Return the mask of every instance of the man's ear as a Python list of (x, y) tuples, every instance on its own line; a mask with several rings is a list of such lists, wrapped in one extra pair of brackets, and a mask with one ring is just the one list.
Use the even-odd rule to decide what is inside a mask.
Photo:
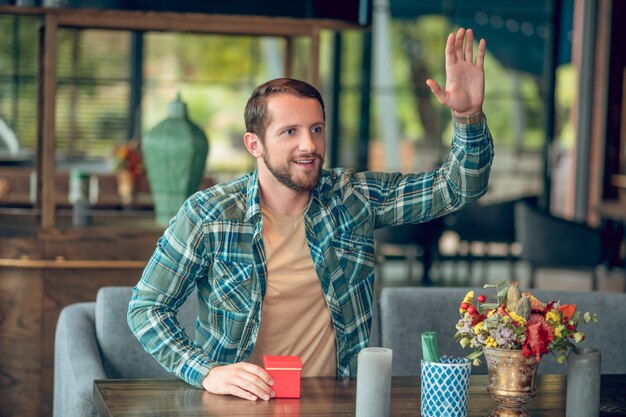
[(263, 146), (259, 137), (255, 134), (250, 132), (246, 132), (243, 138), (246, 148), (251, 155), (257, 158), (262, 156), (262, 150)]

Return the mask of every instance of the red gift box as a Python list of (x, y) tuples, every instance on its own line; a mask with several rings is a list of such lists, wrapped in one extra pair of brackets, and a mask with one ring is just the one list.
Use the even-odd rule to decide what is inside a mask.
[(264, 356), (263, 359), (265, 368), (275, 381), (272, 387), (275, 393), (275, 398), (300, 398), (300, 382), (301, 378), (302, 362), (298, 356)]

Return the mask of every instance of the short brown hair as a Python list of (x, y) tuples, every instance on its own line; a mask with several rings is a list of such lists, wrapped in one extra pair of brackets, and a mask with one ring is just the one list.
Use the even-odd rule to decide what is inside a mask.
[(263, 139), (266, 129), (270, 122), (270, 116), (267, 110), (267, 98), (272, 95), (277, 94), (286, 94), (299, 97), (316, 99), (320, 103), (325, 121), (325, 106), (321, 94), (316, 88), (309, 84), (299, 80), (288, 78), (278, 78), (264, 83), (257, 87), (253, 92), (246, 105), (244, 115), (246, 130), (257, 135), (259, 138)]

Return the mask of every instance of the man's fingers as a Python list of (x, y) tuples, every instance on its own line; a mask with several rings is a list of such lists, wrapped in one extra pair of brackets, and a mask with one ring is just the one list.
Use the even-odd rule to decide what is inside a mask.
[(248, 400), (252, 401), (256, 401), (258, 398), (257, 396), (235, 385), (231, 385), (230, 388), (227, 393), (234, 396)]
[(427, 79), (426, 83), (440, 103), (447, 106), (448, 104), (448, 98), (447, 94), (443, 88), (435, 81), (431, 79)]
[(273, 396), (273, 391), (271, 387), (272, 382), (270, 377), (265, 379), (253, 373), (249, 372), (245, 372), (240, 375), (239, 385), (243, 388), (251, 392), (261, 398), (267, 400)]
[(476, 64), (478, 67), (483, 68), (484, 63), (484, 59), (486, 48), (486, 41), (482, 38), (479, 43), (478, 49), (477, 53)]
[(271, 397), (271, 388), (264, 384), (262, 380), (253, 376), (250, 374), (242, 374), (237, 380), (233, 381), (233, 384), (246, 391), (261, 399), (265, 400), (269, 400)]
[(460, 28), (457, 32), (455, 39), (455, 53), (457, 60), (461, 61), (464, 59), (463, 44), (464, 39), (465, 35), (465, 30), (464, 28)]
[(465, 44), (464, 58), (466, 62), (473, 63), (473, 33), (472, 29), (467, 29), (466, 33)]
[(263, 368), (250, 363), (242, 363), (242, 369), (251, 374), (255, 375), (262, 380), (268, 385), (273, 385), (273, 380), (270, 374)]
[(448, 65), (456, 62), (455, 45), (455, 37), (454, 33), (450, 33), (447, 39), (445, 51), (445, 56), (446, 62)]

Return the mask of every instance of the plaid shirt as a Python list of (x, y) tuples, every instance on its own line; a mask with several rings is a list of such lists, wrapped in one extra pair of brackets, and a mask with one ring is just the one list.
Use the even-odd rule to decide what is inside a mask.
[[(266, 263), (262, 234), (263, 221), (260, 207), (258, 177), (256, 171), (233, 181), (198, 192), (188, 199), (165, 231), (133, 292), (128, 315), (129, 325), (142, 344), (166, 369), (194, 386), (199, 387), (213, 366), (245, 361), (253, 350), (259, 330), (266, 279)], [(466, 125), (455, 123), (451, 152), (443, 166), (431, 172), (406, 175), (396, 173), (366, 172), (357, 173), (346, 169), (323, 170), (318, 186), (314, 188), (304, 217), (307, 243), (331, 316), (336, 336), (337, 377), (355, 376), (358, 351), (367, 346), (371, 319), (375, 257), (373, 233), (376, 228), (412, 222), (423, 222), (448, 213), (476, 200), (486, 192), (493, 153), (492, 139), (484, 119), (480, 123)], [(194, 342), (189, 338), (176, 320), (176, 312), (193, 289), (197, 289), (198, 307)]]

